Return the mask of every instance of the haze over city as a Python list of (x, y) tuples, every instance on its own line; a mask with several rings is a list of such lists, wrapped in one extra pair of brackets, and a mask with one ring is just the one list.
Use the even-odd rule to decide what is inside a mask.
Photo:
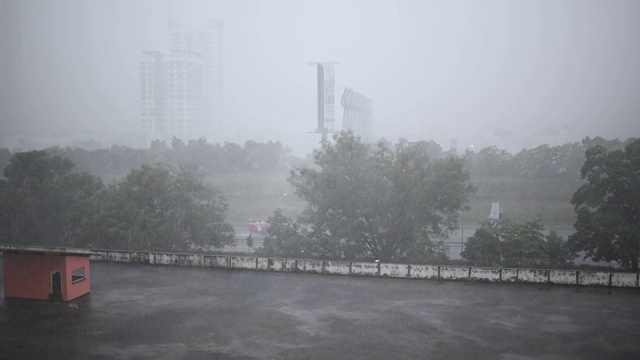
[[(10, 117), (4, 110), (0, 125), (4, 147), (15, 146), (11, 135), (28, 129), (108, 132), (117, 140), (140, 133), (140, 52), (147, 50), (167, 51), (167, 19), (189, 24), (213, 17), (224, 22), (223, 116), (214, 142), (234, 142), (279, 140), (293, 149), (294, 154), (303, 155), (318, 146), (319, 135), (308, 133), (316, 127), (316, 73), (308, 61), (335, 61), (336, 126), (341, 129), (342, 113), (339, 97), (346, 85), (373, 99), (373, 130), (375, 137), (437, 140), (445, 150), (455, 138), (459, 149), (492, 145), (508, 148), (512, 151), (545, 143), (557, 144), (593, 136), (625, 138), (640, 134), (638, 115), (640, 108), (640, 1), (324, 1), (320, 2), (282, 1), (102, 1), (63, 0), (52, 2), (25, 0), (19, 1), (19, 35), (7, 41), (19, 40), (20, 69), (3, 68), (4, 72), (20, 72), (18, 98), (22, 110)], [(130, 144), (148, 147), (136, 138)], [(2, 47), (4, 58), (11, 49)]]

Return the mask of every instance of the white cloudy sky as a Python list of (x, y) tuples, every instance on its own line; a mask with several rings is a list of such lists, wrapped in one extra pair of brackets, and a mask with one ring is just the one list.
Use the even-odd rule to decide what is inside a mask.
[(138, 70), (141, 50), (166, 49), (166, 19), (194, 22), (211, 16), (225, 21), (225, 97), (227, 120), (224, 140), (237, 141), (250, 135), (260, 141), (279, 138), (291, 145), (298, 154), (316, 146), (318, 136), (305, 133), (315, 127), (315, 70), (305, 63), (314, 60), (331, 60), (341, 62), (336, 68), (336, 93), (349, 86), (373, 99), (376, 136), (391, 138), (435, 138), (447, 149), (449, 139), (458, 138), (462, 147), (475, 142), (486, 144), (505, 131), (544, 140), (538, 136), (560, 130), (564, 140), (578, 140), (585, 135), (611, 137), (640, 136), (640, 1), (539, 0), (499, 1), (462, 0), (458, 1), (352, 1), (240, 0), (236, 1), (102, 0), (22, 0), (22, 37), (29, 120), (23, 126), (50, 128), (134, 129), (138, 122), (139, 85)]

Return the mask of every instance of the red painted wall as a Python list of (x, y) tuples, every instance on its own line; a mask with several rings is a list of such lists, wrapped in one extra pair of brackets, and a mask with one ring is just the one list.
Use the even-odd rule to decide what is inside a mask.
[[(63, 284), (62, 289), (64, 301), (69, 301), (90, 292), (90, 276), (89, 257), (77, 256), (66, 256), (66, 270), (63, 274)], [(72, 284), (72, 271), (81, 267), (85, 267), (85, 279)]]
[[(62, 283), (62, 295), (63, 301), (68, 301), (90, 292), (90, 279), (89, 258), (77, 256), (63, 256), (28, 254), (23, 253), (19, 254), (5, 252), (3, 257), (4, 287), (5, 296), (21, 298), (48, 300), (51, 292), (51, 273), (54, 269), (60, 271)], [(72, 284), (72, 270), (85, 266), (85, 280)]]

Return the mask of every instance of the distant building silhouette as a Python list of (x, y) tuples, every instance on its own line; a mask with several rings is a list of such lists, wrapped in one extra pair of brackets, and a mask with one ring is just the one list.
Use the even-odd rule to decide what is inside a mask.
[(203, 136), (212, 140), (221, 124), (222, 117), (223, 67), (223, 22), (215, 19), (207, 19), (202, 27), (194, 28), (173, 20), (168, 21), (168, 54), (157, 51), (143, 51), (140, 70), (141, 84), (141, 118), (142, 126), (149, 138), (168, 140), (175, 136), (181, 139), (195, 139)]
[[(15, 124), (21, 121), (21, 113), (22, 94), (21, 39), (20, 26), (21, 22), (20, 5), (20, 0), (2, 0), (0, 3), (0, 110), (0, 131), (7, 124)], [(4, 139), (0, 138), (0, 146)]]

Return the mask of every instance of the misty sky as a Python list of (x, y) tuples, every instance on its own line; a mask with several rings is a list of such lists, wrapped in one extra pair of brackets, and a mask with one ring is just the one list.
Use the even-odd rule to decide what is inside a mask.
[[(224, 50), (225, 113), (228, 120), (223, 126), (225, 137), (214, 141), (243, 141), (250, 136), (260, 141), (280, 139), (292, 146), (297, 153), (313, 148), (320, 137), (306, 133), (316, 127), (315, 69), (306, 62), (336, 60), (336, 94), (341, 95), (345, 85), (373, 99), (375, 136), (405, 139), (435, 138), (448, 150), (450, 138), (458, 138), (462, 148), (474, 142), (487, 146), (496, 136), (527, 135), (532, 142), (550, 135), (576, 141), (587, 135), (625, 138), (640, 135), (640, 1), (476, 1), (295, 1), (258, 1), (58, 0), (54, 1), (24, 0), (22, 4), (22, 47), (28, 120), (22, 125), (28, 127), (121, 130), (134, 131), (139, 123), (139, 63), (142, 49), (166, 51), (166, 19), (194, 22), (212, 17), (225, 21)], [(337, 121), (340, 126), (343, 112), (338, 106)]]

